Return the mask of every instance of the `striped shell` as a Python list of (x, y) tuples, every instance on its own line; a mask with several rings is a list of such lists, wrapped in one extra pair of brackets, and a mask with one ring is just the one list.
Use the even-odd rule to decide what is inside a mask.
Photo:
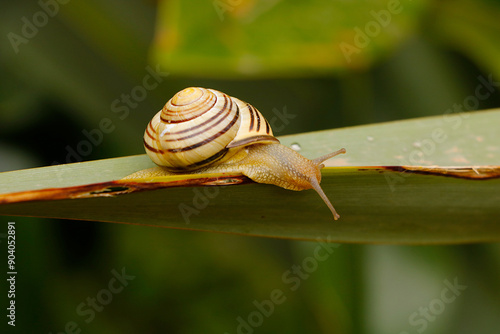
[(232, 155), (240, 148), (257, 143), (268, 143), (279, 142), (273, 135), (271, 128), (268, 123), (259, 111), (249, 104), (215, 90), (195, 87), (191, 87), (183, 90), (174, 95), (149, 123), (144, 135), (144, 144), (146, 152), (155, 163), (173, 171), (192, 170), (211, 164), (217, 161), (221, 162)]

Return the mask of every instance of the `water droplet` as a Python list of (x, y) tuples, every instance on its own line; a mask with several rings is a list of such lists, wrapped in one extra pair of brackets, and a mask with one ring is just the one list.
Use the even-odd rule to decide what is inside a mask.
[(300, 151), (301, 150), (301, 146), (297, 143), (292, 143), (290, 147), (292, 147), (290, 148), (296, 151)]
[(370, 136), (368, 136), (366, 137), (367, 141), (372, 142), (374, 141), (374, 137)]

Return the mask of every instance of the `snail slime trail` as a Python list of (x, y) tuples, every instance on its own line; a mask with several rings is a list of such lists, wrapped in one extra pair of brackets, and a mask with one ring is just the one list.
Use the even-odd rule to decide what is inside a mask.
[(144, 134), (144, 146), (147, 154), (162, 170), (162, 174), (177, 173), (206, 173), (239, 172), (256, 182), (276, 185), (283, 188), (295, 191), (313, 189), (319, 194), (332, 213), (335, 220), (340, 217), (320, 186), (323, 162), (335, 156), (347, 152), (344, 148), (313, 160), (309, 160), (287, 146), (281, 145), (275, 137), (268, 122), (256, 108), (247, 103), (216, 90), (196, 87), (190, 87), (176, 93), (154, 117), (149, 123)]

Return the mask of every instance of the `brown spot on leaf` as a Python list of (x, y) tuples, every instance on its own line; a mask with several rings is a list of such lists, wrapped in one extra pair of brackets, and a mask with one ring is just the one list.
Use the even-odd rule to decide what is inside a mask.
[(399, 172), (421, 174), (428, 175), (443, 176), (475, 180), (482, 180), (500, 178), (500, 166), (478, 166), (456, 167), (450, 166), (450, 167), (404, 166), (381, 166), (380, 168), (387, 170), (395, 171)]
[(30, 201), (59, 200), (66, 199), (105, 197), (111, 197), (136, 192), (166, 188), (175, 187), (180, 187), (228, 185), (247, 183), (254, 182), (242, 175), (225, 175), (217, 177), (205, 177), (184, 179), (164, 182), (138, 182), (130, 180), (122, 180), (60, 188), (51, 188), (27, 191), (4, 194), (0, 194), (0, 204), (5, 204)]

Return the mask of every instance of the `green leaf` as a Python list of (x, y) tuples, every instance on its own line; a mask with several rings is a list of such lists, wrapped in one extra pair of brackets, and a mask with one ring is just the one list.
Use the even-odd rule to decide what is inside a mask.
[(293, 192), (269, 185), (255, 184), (239, 174), (209, 174), (172, 176), (146, 180), (119, 180), (128, 175), (142, 169), (153, 167), (153, 163), (144, 155), (119, 158), (1, 173), (0, 214), (47, 217), (127, 223), (207, 231), (227, 232), (261, 236), (345, 242), (414, 244), (500, 241), (500, 165), (500, 134), (497, 128), (500, 123), (500, 109), (488, 111), (454, 114), (280, 137), (282, 144), (297, 146), (306, 157), (312, 158), (342, 147), (347, 148), (347, 154), (328, 161), (330, 167), (323, 169), (322, 186), (341, 216), (340, 221), (334, 221), (329, 210), (314, 191)]
[(343, 1), (289, 1), (285, 2), (271, 1), (170, 1), (160, 1), (158, 19), (153, 51), (153, 59), (175, 75), (216, 77), (267, 76), (327, 75), (348, 68), (365, 68), (395, 49), (399, 43), (416, 30), (419, 18), (429, 1), (410, 2), (364, 1), (349, 2)]

